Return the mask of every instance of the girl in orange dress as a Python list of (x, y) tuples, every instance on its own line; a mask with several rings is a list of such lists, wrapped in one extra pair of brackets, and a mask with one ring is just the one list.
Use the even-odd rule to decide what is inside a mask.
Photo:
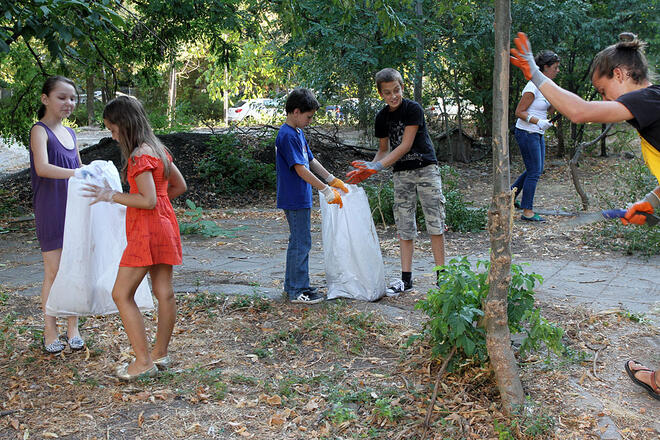
[[(169, 366), (168, 348), (176, 318), (176, 304), (172, 286), (172, 266), (182, 263), (182, 250), (178, 224), (170, 200), (187, 191), (185, 180), (173, 162), (166, 148), (154, 134), (141, 103), (135, 98), (121, 96), (107, 103), (103, 115), (104, 123), (120, 146), (124, 164), (121, 175), (130, 185), (130, 193), (117, 192), (108, 186), (87, 185), (87, 195), (93, 198), (92, 204), (102, 201), (127, 205), (126, 218), (127, 245), (123, 254), (112, 294), (136, 358), (132, 363), (117, 367), (116, 375), (122, 380), (132, 380), (140, 376), (152, 376)], [(151, 278), (153, 292), (158, 301), (158, 324), (154, 347), (149, 350), (143, 318), (134, 300), (135, 290), (148, 272)]]

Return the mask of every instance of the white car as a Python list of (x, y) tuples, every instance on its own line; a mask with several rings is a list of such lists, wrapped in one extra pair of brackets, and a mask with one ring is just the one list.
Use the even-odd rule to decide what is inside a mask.
[(266, 119), (271, 119), (283, 113), (283, 104), (275, 99), (258, 98), (239, 101), (236, 106), (228, 108), (227, 118), (229, 122), (238, 122), (246, 120), (253, 120), (258, 121)]

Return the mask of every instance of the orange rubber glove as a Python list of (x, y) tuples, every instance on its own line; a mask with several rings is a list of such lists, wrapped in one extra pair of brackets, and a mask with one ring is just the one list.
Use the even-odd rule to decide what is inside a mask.
[(339, 208), (343, 208), (343, 204), (340, 193), (336, 189), (329, 187), (331, 186), (326, 186), (321, 192), (324, 196), (327, 203), (330, 204), (338, 204)]
[(521, 69), (526, 79), (532, 81), (538, 89), (548, 78), (541, 72), (536, 64), (530, 44), (526, 34), (518, 32), (518, 37), (513, 40), (517, 48), (513, 48), (509, 51), (511, 52), (510, 61), (511, 63)]
[(343, 181), (335, 177), (331, 174), (326, 178), (326, 183), (330, 186), (335, 188), (340, 189), (345, 193), (348, 193), (349, 191)]
[(356, 170), (350, 171), (347, 175), (349, 184), (356, 184), (368, 178), (377, 173), (383, 169), (383, 165), (379, 162), (368, 162), (360, 160), (358, 161), (354, 161), (350, 164), (357, 169)]
[(647, 219), (645, 215), (639, 213), (641, 212), (646, 213), (653, 214), (654, 210), (651, 204), (647, 201), (639, 201), (632, 205), (621, 220), (624, 225), (633, 224), (642, 225), (646, 223)]

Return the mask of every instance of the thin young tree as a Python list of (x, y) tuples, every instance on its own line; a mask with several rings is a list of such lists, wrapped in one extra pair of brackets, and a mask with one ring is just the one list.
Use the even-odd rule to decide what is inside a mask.
[(491, 249), (490, 255), (491, 263), (488, 276), (489, 292), (484, 302), (484, 320), (488, 353), (495, 375), (504, 411), (509, 414), (518, 405), (524, 403), (524, 397), (516, 360), (512, 351), (507, 312), (509, 287), (511, 282), (511, 254), (510, 243), (513, 220), (512, 212), (513, 194), (509, 188), (510, 182), (508, 136), (509, 60), (510, 34), (511, 17), (510, 12), (510, 0), (495, 0), (495, 48), (493, 82), (493, 196), (489, 214), (489, 229)]

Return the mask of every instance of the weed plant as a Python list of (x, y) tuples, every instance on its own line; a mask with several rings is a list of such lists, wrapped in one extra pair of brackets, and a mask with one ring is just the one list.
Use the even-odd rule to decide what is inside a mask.
[[(471, 359), (483, 364), (487, 361), (486, 332), (482, 324), (483, 304), (489, 290), (488, 278), (489, 262), (478, 260), (476, 269), (483, 268), (480, 272), (473, 271), (469, 262), (466, 258), (451, 260), (441, 271), (440, 286), (436, 289), (431, 289), (426, 299), (419, 301), (415, 307), (424, 311), (430, 317), (423, 325), (423, 334), (411, 337), (409, 344), (420, 337), (431, 340), (433, 356), (447, 357), (453, 347), (457, 348), (449, 368), (459, 364), (463, 359)], [(533, 289), (536, 283), (542, 283), (542, 277), (537, 274), (526, 274), (519, 265), (511, 265), (512, 278), (508, 295), (508, 325), (512, 334), (524, 332), (525, 336), (520, 347), (520, 355), (524, 356), (528, 351), (537, 350), (543, 345), (557, 354), (563, 353), (564, 349), (561, 339), (564, 330), (542, 317), (538, 309), (534, 306)]]
[[(257, 161), (252, 156), (254, 148), (242, 145), (235, 134), (229, 133), (211, 137), (208, 146), (208, 154), (200, 163), (198, 169), (202, 178), (207, 179), (213, 191), (220, 193), (237, 193), (252, 192), (262, 190), (274, 190), (276, 183), (276, 174), (274, 164), (268, 164)], [(267, 139), (264, 143), (274, 144), (274, 139)]]
[[(660, 226), (653, 227), (632, 225), (623, 225), (620, 221), (600, 222), (597, 228), (592, 228), (585, 232), (581, 238), (591, 247), (623, 252), (630, 255), (635, 254), (646, 256), (660, 255)], [(608, 209), (617, 208), (624, 208), (629, 204), (641, 199), (656, 186), (657, 182), (641, 159), (634, 159), (617, 166), (604, 184), (595, 187), (605, 189), (596, 195), (597, 205)]]
[[(484, 229), (487, 221), (486, 208), (481, 207), (477, 208), (473, 207), (471, 202), (465, 201), (458, 188), (458, 174), (455, 169), (447, 165), (440, 166), (444, 194), (446, 201), (445, 205), (446, 223), (451, 230), (459, 232), (476, 232)], [(362, 184), (367, 194), (372, 212), (372, 216), (376, 224), (383, 224), (387, 225), (394, 224), (394, 216), (393, 211), (394, 197), (393, 182), (390, 180), (379, 185), (373, 185), (368, 183)], [(421, 205), (418, 201), (416, 211), (417, 226), (421, 229), (425, 228), (425, 219)]]
[(181, 235), (200, 234), (207, 237), (220, 237), (231, 238), (235, 236), (234, 232), (239, 229), (226, 229), (219, 227), (213, 220), (204, 220), (203, 217), (204, 213), (202, 207), (197, 206), (194, 202), (187, 198), (186, 203), (188, 210), (183, 213), (187, 216), (187, 220), (179, 222), (179, 227)]

